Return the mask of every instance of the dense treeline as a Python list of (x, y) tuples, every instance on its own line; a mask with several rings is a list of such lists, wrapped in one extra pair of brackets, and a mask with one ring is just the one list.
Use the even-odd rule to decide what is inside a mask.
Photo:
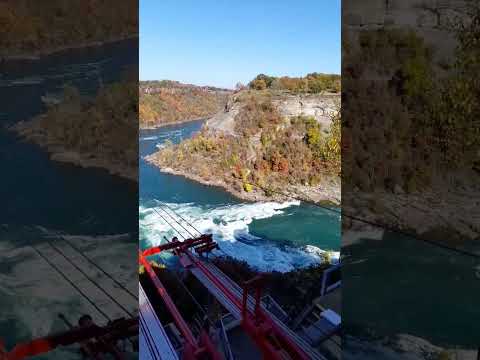
[(224, 88), (219, 88), (212, 86), (197, 86), (195, 85), (182, 83), (178, 81), (170, 80), (146, 80), (139, 82), (140, 92), (146, 92), (158, 90), (164, 88), (194, 88), (213, 91), (232, 91)]
[(322, 129), (319, 123), (313, 118), (301, 116), (290, 119), (282, 117), (269, 98), (252, 92), (246, 99), (235, 119), (235, 136), (225, 134), (212, 133), (205, 129), (195, 136), (175, 146), (170, 146), (158, 153), (162, 164), (173, 167), (184, 167), (204, 178), (219, 177), (238, 191), (251, 192), (256, 185), (268, 190), (279, 190), (288, 185), (299, 185), (314, 186), (320, 184), (324, 175), (338, 176), (340, 172), (340, 115), (335, 116), (330, 129)]
[(125, 1), (103, 0), (52, 0), (46, 1), (28, 0), (0, 1), (0, 47), (4, 55), (15, 53), (26, 53), (79, 45), (131, 36), (138, 33), (138, 2), (130, 0)]
[(177, 81), (171, 80), (146, 80), (144, 81), (140, 81), (139, 83), (140, 89), (153, 88), (172, 88), (181, 87), (184, 85), (183, 84)]
[(210, 91), (204, 88), (167, 81), (160, 82), (142, 82), (139, 103), (140, 127), (153, 127), (165, 124), (197, 119), (211, 116), (223, 108), (227, 100), (228, 92), (220, 91)]
[(336, 74), (330, 74), (312, 73), (307, 75), (304, 77), (276, 77), (260, 74), (249, 83), (249, 88), (257, 90), (271, 89), (274, 90), (285, 90), (300, 93), (317, 93), (328, 92), (339, 93), (341, 89), (341, 76)]

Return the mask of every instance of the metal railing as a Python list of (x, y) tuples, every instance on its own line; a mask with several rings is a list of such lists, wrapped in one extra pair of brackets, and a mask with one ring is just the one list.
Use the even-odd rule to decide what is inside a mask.
[(339, 263), (327, 269), (323, 272), (322, 279), (322, 283), (321, 287), (320, 296), (322, 296), (333, 290), (341, 285), (341, 279), (334, 283), (329, 285), (327, 285), (327, 281), (330, 277), (330, 273), (334, 272), (335, 271), (340, 271), (341, 264)]
[(218, 322), (219, 324), (219, 329), (220, 341), (222, 345), (222, 349), (225, 357), (225, 360), (234, 360), (230, 345), (226, 331), (225, 327), (221, 318)]

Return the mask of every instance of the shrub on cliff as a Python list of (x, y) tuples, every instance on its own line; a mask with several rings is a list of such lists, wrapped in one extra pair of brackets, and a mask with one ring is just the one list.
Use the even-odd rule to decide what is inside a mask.
[(261, 79), (256, 79), (258, 80), (254, 80), (250, 85), (251, 88), (257, 90), (265, 90), (267, 87), (267, 85), (265, 81)]
[[(271, 88), (272, 84), (275, 79), (275, 77), (264, 75), (266, 74), (258, 74), (249, 84), (250, 88), (260, 90), (262, 90), (266, 88)], [(260, 86), (265, 86), (261, 89), (260, 89), (256, 86), (259, 84), (263, 84)]]
[(243, 188), (245, 192), (252, 192), (253, 190), (253, 185), (249, 183), (245, 182), (243, 185)]

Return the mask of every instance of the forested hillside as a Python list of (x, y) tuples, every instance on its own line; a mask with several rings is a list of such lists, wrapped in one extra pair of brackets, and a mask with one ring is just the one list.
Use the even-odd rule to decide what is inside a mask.
[[(306, 115), (299, 109), (295, 116), (284, 116), (280, 110), (286, 103), (290, 103), (292, 95), (301, 103), (301, 97), (270, 90), (242, 90), (232, 97), (226, 110), (207, 123), (200, 133), (178, 145), (169, 145), (148, 159), (161, 167), (206, 183), (222, 186), (236, 195), (247, 199), (275, 197), (275, 191), (291, 192), (301, 197), (338, 201), (340, 166), (340, 137), (341, 129), (339, 108), (332, 114), (327, 126), (322, 125), (315, 117)], [(331, 101), (330, 97), (318, 94), (314, 101), (318, 108)]]
[(2, 56), (46, 53), (50, 51), (67, 47), (73, 47), (129, 37), (138, 34), (138, 2), (129, 0), (125, 1), (103, 0), (52, 0), (46, 1), (28, 0), (0, 1), (0, 51)]
[(173, 81), (165, 80), (161, 81), (140, 82), (139, 114), (140, 120), (140, 127), (145, 128), (155, 127), (173, 123), (180, 122), (208, 117), (213, 115), (224, 107), (230, 91), (223, 89), (219, 89), (212, 87), (203, 87), (185, 84)]

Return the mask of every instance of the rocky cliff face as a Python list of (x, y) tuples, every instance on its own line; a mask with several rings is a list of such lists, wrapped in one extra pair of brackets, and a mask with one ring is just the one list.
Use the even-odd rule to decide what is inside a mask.
[(409, 26), (420, 29), (431, 30), (435, 29), (440, 30), (452, 19), (465, 11), (467, 1), (463, 0), (366, 0), (361, 2), (354, 0), (344, 0), (343, 5), (343, 21), (346, 26), (351, 28), (389, 26), (389, 27), (398, 26), (404, 27)]
[(324, 129), (328, 129), (329, 125), (330, 125), (332, 116), (338, 112), (340, 108), (340, 98), (339, 94), (328, 94), (324, 95), (289, 95), (283, 98), (273, 100), (273, 102), (278, 108), (282, 115), (288, 118), (302, 115), (314, 117), (321, 124)]
[[(279, 111), (282, 116), (289, 118), (302, 115), (307, 116), (312, 116), (321, 124), (323, 129), (327, 130), (330, 125), (332, 116), (340, 110), (340, 94), (295, 94), (282, 93), (272, 95), (272, 102)], [(207, 121), (207, 127), (213, 130), (221, 131), (231, 135), (235, 135), (234, 131), (235, 117), (239, 112), (244, 103), (238, 100), (241, 95), (235, 94), (229, 100), (225, 108)]]
[[(344, 0), (342, 8), (342, 18), (345, 37), (350, 37), (362, 30), (406, 28), (411, 28), (425, 39), (426, 43), (435, 47), (437, 60), (445, 60), (452, 56), (455, 45), (454, 34), (446, 29), (465, 12), (467, 0), (366, 0), (361, 2), (354, 0)], [(434, 46), (440, 44), (441, 46)]]

